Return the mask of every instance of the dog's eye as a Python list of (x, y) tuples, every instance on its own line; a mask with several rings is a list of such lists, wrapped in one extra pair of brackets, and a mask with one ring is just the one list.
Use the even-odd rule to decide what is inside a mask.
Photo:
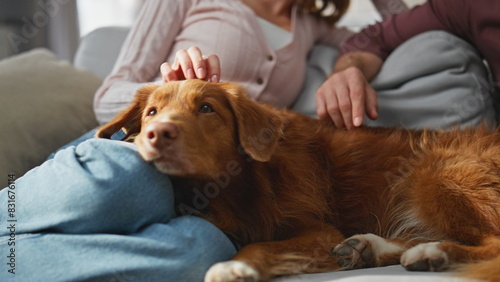
[(153, 108), (149, 110), (148, 115), (149, 116), (153, 116), (157, 114), (157, 110), (154, 108)]
[(204, 104), (200, 107), (199, 112), (202, 113), (209, 113), (214, 112), (213, 108), (208, 104)]

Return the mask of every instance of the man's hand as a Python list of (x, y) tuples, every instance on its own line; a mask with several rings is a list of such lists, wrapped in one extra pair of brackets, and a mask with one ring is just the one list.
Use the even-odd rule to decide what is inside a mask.
[(377, 111), (378, 107), (376, 91), (369, 84), (368, 80), (373, 78), (378, 72), (382, 64), (382, 60), (372, 53), (353, 53), (342, 56), (337, 62), (334, 69), (334, 73), (321, 85), (316, 94), (317, 115), (322, 119), (329, 119), (333, 121), (337, 127), (350, 129), (362, 125), (365, 113), (372, 119), (376, 119), (378, 115)]
[(361, 71), (355, 67), (351, 67), (345, 70), (335, 73), (326, 80), (318, 90), (316, 94), (317, 114), (322, 119), (331, 119), (337, 127), (341, 128), (345, 127), (349, 129), (362, 125), (365, 113), (372, 119), (377, 119), (377, 95), (375, 91), (366, 80)]

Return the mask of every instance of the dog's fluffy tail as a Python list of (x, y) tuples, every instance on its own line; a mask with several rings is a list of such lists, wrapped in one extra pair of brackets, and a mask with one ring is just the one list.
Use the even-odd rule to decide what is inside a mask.
[(500, 282), (500, 255), (494, 259), (486, 261), (470, 264), (465, 265), (459, 268), (459, 276), (463, 278), (476, 279), (492, 282)]

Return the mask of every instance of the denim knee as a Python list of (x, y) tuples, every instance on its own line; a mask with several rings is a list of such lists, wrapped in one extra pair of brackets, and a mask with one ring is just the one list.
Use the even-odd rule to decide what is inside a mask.
[[(17, 215), (27, 219), (19, 223), (19, 232), (34, 232), (45, 229), (68, 233), (92, 233), (96, 232), (113, 233), (132, 233), (145, 224), (156, 222), (166, 222), (175, 215), (173, 190), (169, 178), (160, 172), (152, 165), (143, 161), (137, 153), (134, 145), (125, 142), (100, 139), (92, 139), (82, 143), (76, 147), (71, 147), (58, 152), (53, 159), (32, 170), (18, 180), (18, 206)], [(4, 197), (0, 193), (0, 199)]]

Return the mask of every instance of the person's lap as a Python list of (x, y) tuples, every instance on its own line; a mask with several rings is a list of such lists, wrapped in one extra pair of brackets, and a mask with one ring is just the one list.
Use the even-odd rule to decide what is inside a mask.
[[(70, 147), (57, 153), (53, 159), (32, 170), (16, 181), (14, 186), (8, 187), (0, 191), (0, 203), (6, 208), (13, 195), (15, 207), (11, 218), (9, 213), (0, 212), (0, 222), (4, 225), (14, 224), (16, 230), (1, 227), (0, 234), (1, 255), (6, 258), (14, 247), (16, 274), (9, 273), (10, 266), (4, 263), (5, 268), (0, 274), (0, 280), (12, 279), (29, 281), (107, 279), (121, 275), (137, 281), (165, 279), (175, 279), (181, 281), (192, 281), (201, 280), (205, 272), (213, 263), (229, 259), (235, 252), (233, 245), (220, 230), (201, 218), (184, 216), (175, 217), (173, 191), (168, 177), (156, 170), (154, 166), (144, 162), (136, 152), (134, 145), (123, 142), (100, 139), (91, 139), (75, 147)], [(15, 246), (9, 246), (7, 242), (15, 235)]]
[[(49, 155), (50, 156), (46, 159), (48, 160), (52, 159), (58, 151), (65, 149), (72, 146), (76, 146), (85, 141), (94, 138), (95, 135), (98, 129), (99, 128), (95, 128), (91, 130), (90, 130), (74, 140), (73, 140), (59, 148), (56, 151)], [(120, 130), (120, 131), (116, 132), (110, 139), (115, 140), (120, 140), (125, 136), (124, 132)]]

